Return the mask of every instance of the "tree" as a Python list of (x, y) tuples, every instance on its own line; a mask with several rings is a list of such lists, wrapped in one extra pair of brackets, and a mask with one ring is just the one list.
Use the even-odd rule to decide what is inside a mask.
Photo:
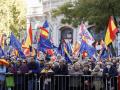
[(17, 37), (19, 33), (19, 28), (21, 27), (25, 28), (26, 26), (26, 18), (25, 14), (26, 16), (26, 11), (24, 3), (24, 0), (0, 0), (0, 20), (1, 18), (0, 27), (1, 27), (0, 30), (3, 34), (4, 33), (9, 34), (10, 32), (14, 32), (14, 33)]
[(108, 22), (109, 16), (113, 15), (114, 16), (120, 16), (120, 4), (119, 6), (120, 0), (78, 0), (73, 3), (69, 3), (71, 2), (66, 3), (62, 6), (57, 9), (53, 10), (53, 16), (55, 17), (62, 14), (63, 16), (64, 14), (64, 18), (62, 19), (62, 23), (66, 23), (71, 24), (75, 27), (76, 27), (81, 24), (79, 23), (82, 21), (89, 21), (90, 25), (91, 24), (95, 23), (96, 25), (96, 31), (99, 32), (101, 30), (105, 29), (105, 25), (106, 26)]

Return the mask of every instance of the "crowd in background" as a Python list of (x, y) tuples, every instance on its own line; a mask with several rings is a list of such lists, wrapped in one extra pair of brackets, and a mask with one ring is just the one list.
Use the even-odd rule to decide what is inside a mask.
[[(87, 56), (84, 57), (84, 54), (81, 59), (79, 56), (76, 58), (70, 58), (72, 62), (73, 63), (68, 63), (62, 55), (58, 54), (55, 57), (57, 58), (53, 58), (53, 61), (49, 58), (53, 56), (50, 56), (46, 53), (39, 52), (39, 57), (32, 56), (32, 54), (25, 59), (19, 58), (15, 55), (14, 55), (11, 57), (3, 57), (3, 59), (7, 60), (8, 63), (9, 61), (9, 65), (0, 64), (0, 78), (1, 84), (0, 86), (2, 87), (4, 83), (5, 79), (5, 75), (6, 73), (21, 74), (37, 74), (50, 75), (48, 74), (55, 75), (88, 75), (104, 77), (112, 77), (119, 76), (120, 74), (120, 58), (109, 58), (109, 54), (108, 56), (101, 57), (102, 51), (106, 49), (107, 51), (108, 49), (105, 45), (102, 39), (99, 44), (98, 42), (93, 43), (93, 47), (96, 48), (97, 51), (96, 56), (98, 56), (97, 60), (96, 60), (93, 58), (87, 58)], [(33, 88), (31, 84), (32, 80), (30, 79), (28, 83), (29, 85), (28, 90), (33, 90), (30, 88)], [(87, 80), (85, 81), (86, 85), (88, 83)], [(108, 54), (110, 53), (108, 50)], [(100, 80), (100, 78), (97, 79)]]
[[(120, 74), (120, 59), (118, 58), (112, 58), (111, 60), (97, 61), (91, 60), (93, 59), (85, 58), (84, 60), (80, 60), (78, 59), (74, 60), (73, 64), (68, 64), (64, 58), (60, 55), (58, 55), (57, 58), (58, 59), (54, 62), (48, 62), (50, 61), (46, 59), (48, 58), (43, 57), (35, 59), (34, 57), (29, 57), (26, 59), (20, 59), (16, 60), (15, 58), (7, 59), (6, 57), (6, 59), (9, 63), (9, 65), (8, 66), (2, 65), (0, 65), (0, 81), (5, 81), (5, 73), (22, 74), (37, 74), (50, 75), (48, 74), (55, 75), (74, 75), (72, 76), (81, 75), (90, 75), (102, 77), (102, 76), (107, 77), (112, 77), (119, 76)], [(32, 90), (31, 87), (32, 86), (31, 83), (33, 81), (30, 81), (29, 85), (29, 89), (27, 90)], [(88, 83), (86, 79), (86, 84)], [(99, 77), (98, 82), (100, 79)], [(100, 82), (99, 83), (100, 85)], [(98, 89), (98, 86), (97, 87)]]

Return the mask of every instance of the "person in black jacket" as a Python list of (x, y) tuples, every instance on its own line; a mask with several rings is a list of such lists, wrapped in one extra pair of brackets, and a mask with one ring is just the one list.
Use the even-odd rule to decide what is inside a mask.
[(68, 73), (68, 66), (66, 62), (64, 61), (66, 60), (61, 60), (60, 62), (59, 60), (59, 65), (58, 74), (61, 75), (67, 75)]
[(29, 69), (28, 74), (28, 90), (33, 90), (34, 86), (35, 88), (37, 84), (35, 83), (37, 83), (36, 78), (37, 78), (37, 74), (41, 73), (40, 72), (39, 68), (40, 70), (39, 65), (39, 63), (35, 61), (34, 57), (32, 57), (31, 56), (30, 61), (28, 64), (28, 71)]
[[(66, 76), (63, 76), (68, 74), (68, 66), (65, 61), (66, 60), (63, 60), (59, 61), (59, 67), (57, 67), (54, 69), (55, 73), (56, 74), (60, 76), (56, 76), (55, 79), (56, 79), (55, 83), (56, 85), (55, 90), (66, 90), (65, 87), (68, 88), (68, 78), (67, 80)], [(66, 79), (66, 83), (65, 81)], [(62, 75), (62, 76), (61, 77), (61, 75)]]
[(37, 74), (39, 73), (39, 63), (35, 61), (34, 57), (32, 57), (31, 56), (30, 61), (28, 64), (29, 73), (32, 74), (30, 73)]
[[(106, 88), (109, 90), (110, 90), (109, 86), (111, 86), (111, 88), (117, 88), (115, 90), (118, 88), (114, 85), (117, 85), (115, 80), (116, 78), (114, 77), (118, 75), (117, 68), (115, 68), (111, 62), (107, 62), (107, 64), (105, 68), (103, 70), (104, 84), (106, 84), (106, 80), (107, 81), (107, 87), (103, 87)], [(106, 86), (106, 85), (105, 85), (105, 86)]]
[(118, 75), (117, 68), (114, 67), (111, 62), (107, 62), (107, 64), (105, 68), (103, 70), (103, 76), (108, 77), (113, 77)]
[(83, 90), (87, 90), (92, 89), (91, 85), (92, 77), (90, 76), (91, 74), (90, 68), (88, 64), (85, 64), (83, 70), (83, 75), (85, 76), (82, 76), (83, 87), (81, 87), (85, 89)]

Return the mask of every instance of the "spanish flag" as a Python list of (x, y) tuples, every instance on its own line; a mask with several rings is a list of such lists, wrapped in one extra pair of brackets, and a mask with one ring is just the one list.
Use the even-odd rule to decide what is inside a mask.
[(40, 36), (45, 37), (43, 38), (48, 38), (49, 34), (48, 30), (42, 27), (40, 27)]
[(30, 26), (27, 32), (27, 37), (25, 43), (25, 47), (30, 48), (28, 47), (32, 46), (32, 27), (30, 22)]
[(106, 34), (105, 39), (105, 43), (107, 46), (115, 40), (116, 34), (118, 31), (118, 29), (115, 24), (114, 21), (113, 17), (111, 16), (109, 20), (109, 21)]

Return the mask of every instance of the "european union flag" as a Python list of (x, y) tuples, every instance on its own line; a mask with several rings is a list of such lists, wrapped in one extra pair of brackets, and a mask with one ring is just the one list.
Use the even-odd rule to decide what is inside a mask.
[(40, 47), (39, 47), (38, 51), (43, 51), (41, 52), (46, 53), (46, 48)]
[(91, 58), (95, 55), (96, 51), (97, 50), (93, 47), (89, 45), (84, 41), (82, 41), (80, 48), (80, 53), (83, 53), (85, 50), (87, 53), (89, 58)]
[(101, 59), (107, 59), (109, 56), (108, 52), (105, 47), (104, 49), (103, 47), (102, 52), (100, 56)]
[(80, 51), (79, 49), (80, 53), (82, 53), (87, 50), (85, 49), (88, 47), (85, 41), (82, 41), (81, 45), (80, 46)]
[(38, 51), (42, 51), (45, 52), (47, 48), (48, 49), (52, 49), (56, 47), (51, 43), (49, 39), (46, 39), (42, 37), (40, 37), (40, 41), (38, 43)]
[(13, 34), (14, 33), (11, 33), (10, 40), (10, 46), (11, 46), (17, 50), (18, 50), (19, 55), (21, 58), (25, 58), (25, 56), (21, 49), (21, 43), (17, 40)]
[(43, 28), (48, 28), (49, 26), (48, 21), (46, 20), (43, 25)]
[(10, 46), (11, 46), (18, 50), (19, 49), (21, 49), (21, 43), (17, 40), (13, 34), (14, 33), (11, 33), (10, 40)]
[(64, 54), (65, 59), (68, 63), (72, 64), (72, 61), (70, 60), (70, 56), (65, 46), (64, 45), (64, 50), (65, 56)]
[(68, 63), (72, 64), (72, 61), (71, 61), (69, 56), (65, 53), (65, 59)]

